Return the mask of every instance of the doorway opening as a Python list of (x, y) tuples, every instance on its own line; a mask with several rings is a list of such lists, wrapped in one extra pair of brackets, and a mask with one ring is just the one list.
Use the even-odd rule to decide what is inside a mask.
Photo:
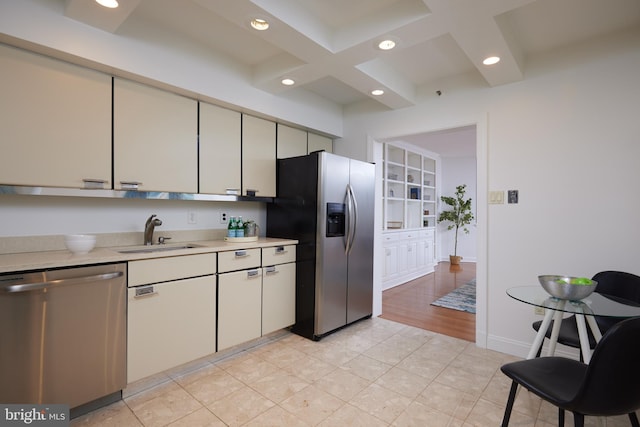
[[(449, 265), (448, 256), (453, 253), (453, 232), (449, 232), (444, 224), (436, 225), (436, 252), (437, 264), (434, 272), (394, 287), (382, 291), (382, 318), (392, 320), (474, 342), (477, 335), (476, 314), (449, 308), (433, 306), (431, 303), (470, 282), (475, 283), (477, 254), (476, 230), (475, 223), (470, 229), (470, 235), (460, 235), (458, 241), (458, 255), (463, 255), (464, 261), (460, 266)], [(478, 171), (477, 124), (392, 138), (376, 139), (377, 143), (398, 141), (429, 153), (433, 153), (439, 156), (438, 188), (437, 201), (443, 195), (453, 195), (456, 186), (463, 184), (467, 186), (467, 196), (473, 199), (472, 207), (476, 218), (478, 203), (477, 191)]]

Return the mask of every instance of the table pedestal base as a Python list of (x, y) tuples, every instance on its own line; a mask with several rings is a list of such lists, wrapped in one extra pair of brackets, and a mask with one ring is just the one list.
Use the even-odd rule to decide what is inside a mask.
[[(556, 299), (554, 307), (546, 308), (544, 318), (532, 345), (529, 353), (527, 359), (534, 359), (541, 347), (550, 323), (553, 318), (553, 326), (550, 338), (550, 342), (547, 355), (552, 356), (555, 352), (556, 345), (562, 319), (562, 313), (567, 302), (566, 300)], [(587, 322), (597, 342), (599, 342), (602, 337), (601, 333), (592, 315), (586, 315), (586, 323), (585, 320), (585, 315), (582, 308), (575, 313), (575, 317), (580, 340), (580, 344), (584, 362), (588, 364), (590, 362), (591, 354), (586, 324)]]

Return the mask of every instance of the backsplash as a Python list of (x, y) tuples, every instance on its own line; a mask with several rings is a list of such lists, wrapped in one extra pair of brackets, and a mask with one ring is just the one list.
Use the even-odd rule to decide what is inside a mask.
[[(41, 236), (32, 236), (0, 237), (0, 254), (35, 252), (46, 251), (65, 250), (64, 239), (64, 235), (43, 235)], [(223, 240), (226, 234), (226, 229), (182, 230), (162, 230), (158, 229), (155, 234), (154, 244), (160, 236), (171, 239), (168, 243), (205, 241), (212, 240)], [(114, 247), (143, 245), (143, 232), (124, 232), (122, 233), (90, 233), (96, 235), (96, 247)]]

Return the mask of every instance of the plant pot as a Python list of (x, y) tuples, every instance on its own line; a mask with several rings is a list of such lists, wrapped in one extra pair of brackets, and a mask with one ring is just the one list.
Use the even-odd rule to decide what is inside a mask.
[(462, 256), (458, 256), (450, 255), (450, 264), (453, 265), (459, 265), (462, 259)]

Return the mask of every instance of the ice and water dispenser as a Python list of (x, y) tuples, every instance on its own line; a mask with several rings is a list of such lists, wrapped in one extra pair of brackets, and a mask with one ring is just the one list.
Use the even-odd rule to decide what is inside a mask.
[(340, 237), (345, 235), (345, 203), (327, 203), (326, 226), (326, 237)]

